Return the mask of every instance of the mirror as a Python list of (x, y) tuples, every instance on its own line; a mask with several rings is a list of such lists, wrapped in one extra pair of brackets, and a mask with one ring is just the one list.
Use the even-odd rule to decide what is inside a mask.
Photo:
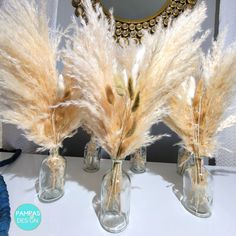
[[(143, 34), (142, 30), (147, 30), (152, 34), (155, 30), (155, 26), (159, 21), (161, 17), (163, 20), (163, 24), (167, 26), (170, 18), (176, 17), (180, 14), (187, 8), (192, 8), (196, 4), (197, 0), (91, 0), (93, 4), (100, 3), (103, 8), (105, 13), (109, 16), (109, 9), (113, 8), (115, 20), (116, 20), (116, 29), (114, 37), (116, 38), (119, 43), (120, 38), (127, 40), (131, 37), (139, 42), (141, 39)], [(72, 4), (75, 8), (75, 12), (76, 16), (86, 17), (83, 7), (83, 0), (72, 0)]]
[(115, 18), (123, 21), (132, 22), (137, 22), (144, 21), (158, 15), (160, 13), (168, 6), (169, 2), (169, 0), (100, 0), (101, 4), (106, 12), (107, 12), (112, 8), (114, 12), (114, 16)]

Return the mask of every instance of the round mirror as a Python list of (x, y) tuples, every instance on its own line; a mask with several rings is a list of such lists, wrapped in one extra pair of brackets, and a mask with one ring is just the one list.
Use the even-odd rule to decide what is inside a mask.
[[(114, 35), (118, 43), (120, 39), (125, 40), (132, 38), (140, 42), (143, 35), (143, 30), (146, 30), (152, 34), (155, 30), (155, 25), (159, 22), (161, 17), (164, 26), (168, 26), (169, 19), (176, 17), (183, 12), (186, 8), (192, 8), (196, 4), (197, 0), (91, 0), (94, 5), (98, 3), (103, 7), (105, 13), (109, 16), (109, 9), (113, 9), (116, 26), (115, 35)], [(72, 5), (76, 8), (75, 13), (78, 16), (86, 17), (83, 5), (83, 0), (72, 0)]]
[(103, 7), (105, 12), (109, 12), (109, 9), (113, 9), (113, 11), (115, 18), (121, 21), (127, 22), (138, 22), (151, 19), (155, 16), (159, 15), (168, 5), (169, 4), (169, 0), (100, 0), (100, 2)]

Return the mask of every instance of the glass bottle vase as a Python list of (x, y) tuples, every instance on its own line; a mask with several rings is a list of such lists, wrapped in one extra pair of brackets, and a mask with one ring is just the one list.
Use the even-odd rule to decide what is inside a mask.
[(127, 226), (129, 221), (130, 203), (130, 198), (131, 182), (128, 174), (122, 170), (122, 161), (113, 161), (112, 168), (108, 173), (104, 175), (102, 182), (101, 191), (101, 203), (100, 222), (103, 228), (109, 232), (116, 233), (123, 231)]
[(95, 137), (91, 137), (90, 141), (86, 144), (84, 151), (84, 168), (83, 166), (84, 171), (89, 172), (97, 172), (100, 168), (101, 150), (101, 148), (98, 143)]
[(54, 149), (50, 151), (50, 155), (45, 159), (43, 161), (41, 165), (41, 167), (39, 175), (39, 187), (38, 196), (41, 201), (46, 202), (51, 202), (56, 200), (60, 198), (64, 195), (65, 173), (66, 165), (66, 159), (63, 157), (59, 155), (58, 149)]
[(178, 152), (177, 167), (177, 173), (182, 176), (183, 176), (184, 173), (186, 169), (190, 167), (190, 165), (192, 165), (193, 154), (184, 148), (182, 147), (181, 146)]
[(193, 214), (199, 217), (205, 218), (210, 216), (212, 212), (213, 196), (213, 178), (211, 174), (204, 166), (203, 162), (203, 158), (199, 158), (201, 159), (196, 159), (194, 165), (190, 166), (185, 172), (183, 176), (183, 204), (188, 211)]
[(136, 152), (131, 155), (130, 160), (130, 170), (135, 173), (144, 173), (146, 170), (147, 151), (146, 147), (141, 147), (141, 148), (136, 151)]

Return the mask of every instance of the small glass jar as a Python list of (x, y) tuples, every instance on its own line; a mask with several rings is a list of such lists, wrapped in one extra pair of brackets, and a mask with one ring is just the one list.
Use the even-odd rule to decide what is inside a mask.
[(141, 147), (141, 148), (136, 151), (136, 152), (131, 155), (130, 160), (130, 170), (135, 173), (144, 173), (146, 170), (147, 153), (147, 148), (145, 147)]
[(177, 168), (177, 173), (182, 176), (183, 176), (184, 173), (186, 169), (190, 167), (190, 165), (193, 165), (193, 154), (187, 150), (183, 147), (180, 147), (179, 151), (178, 151)]
[(93, 172), (97, 172), (100, 168), (101, 150), (101, 148), (98, 143), (95, 137), (92, 136), (90, 140), (86, 145), (84, 151), (84, 168), (83, 166), (84, 171), (92, 173)]
[(51, 202), (56, 200), (60, 198), (64, 195), (65, 175), (66, 163), (66, 159), (63, 157), (59, 155), (59, 153), (58, 148), (56, 148), (52, 150), (51, 149), (50, 154), (47, 158), (43, 160), (40, 171), (39, 176), (39, 187), (38, 196), (41, 201), (46, 202)]
[(131, 182), (128, 174), (122, 170), (122, 161), (113, 161), (112, 168), (108, 173), (104, 175), (102, 182), (101, 191), (101, 203), (100, 222), (103, 228), (109, 232), (114, 233), (118, 233), (124, 230), (127, 226), (129, 222), (130, 204), (130, 198)]
[(188, 211), (196, 216), (204, 218), (211, 216), (212, 212), (213, 196), (213, 178), (211, 174), (204, 166), (203, 162), (203, 158), (199, 158), (201, 159), (196, 159), (194, 165), (189, 167), (185, 172), (183, 176), (183, 204)]

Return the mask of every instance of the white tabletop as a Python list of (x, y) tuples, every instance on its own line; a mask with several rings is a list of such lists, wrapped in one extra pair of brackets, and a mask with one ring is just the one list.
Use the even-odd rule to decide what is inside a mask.
[[(101, 160), (101, 168), (99, 172), (95, 173), (87, 173), (82, 170), (82, 158), (67, 157), (68, 162), (65, 191), (65, 195), (59, 200), (53, 203), (42, 203), (38, 200), (35, 188), (35, 184), (40, 166), (43, 156), (23, 154), (16, 162), (1, 170), (7, 184), (10, 197), (12, 219), (9, 236), (101, 236), (112, 235), (103, 230), (98, 220), (94, 206), (99, 195), (102, 176), (110, 167), (110, 160)], [(130, 222), (126, 230), (117, 235), (132, 236), (146, 235), (149, 236), (211, 236), (220, 236), (224, 235), (229, 236), (236, 236), (236, 168), (226, 168), (218, 167), (210, 168), (214, 176), (214, 205), (212, 217), (206, 219), (198, 218), (187, 212), (181, 204), (173, 191), (173, 187), (181, 191), (182, 187), (182, 178), (176, 174), (176, 169), (175, 164), (155, 163), (147, 163), (147, 172), (143, 174), (134, 174), (127, 172), (131, 175), (132, 187)], [(38, 228), (32, 231), (24, 231), (18, 228), (14, 221), (14, 213), (17, 207), (25, 203), (31, 203), (37, 206), (40, 210), (42, 214), (42, 221)], [(126, 162), (124, 167), (128, 168), (128, 163)]]

